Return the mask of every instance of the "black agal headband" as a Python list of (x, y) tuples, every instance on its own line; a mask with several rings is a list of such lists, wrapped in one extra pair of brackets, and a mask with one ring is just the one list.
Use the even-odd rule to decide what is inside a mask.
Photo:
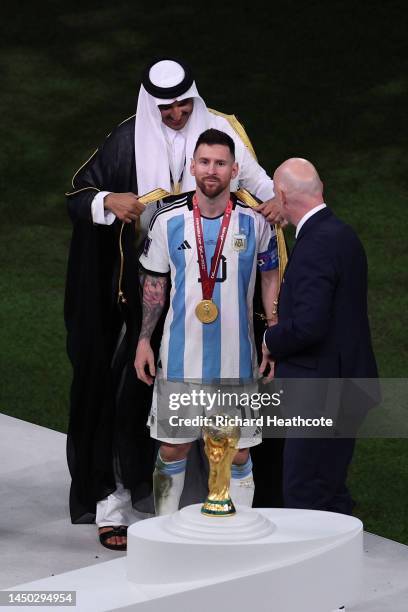
[[(164, 57), (155, 60), (144, 69), (142, 76), (142, 83), (146, 91), (155, 98), (164, 99), (175, 99), (186, 92), (192, 85), (194, 80), (190, 67), (185, 63), (177, 59), (168, 57)], [(157, 68), (159, 73), (162, 66), (163, 70), (160, 76), (152, 79), (151, 72), (153, 67)], [(168, 82), (172, 83), (169, 87), (164, 84)]]

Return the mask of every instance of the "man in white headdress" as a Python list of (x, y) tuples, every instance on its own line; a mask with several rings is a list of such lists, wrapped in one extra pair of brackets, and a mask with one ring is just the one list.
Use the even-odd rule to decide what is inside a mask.
[[(65, 308), (68, 354), (73, 366), (73, 378), (67, 452), (72, 481), (70, 497), (72, 522), (96, 522), (100, 530), (101, 544), (122, 551), (126, 546), (126, 527), (134, 518), (133, 509), (150, 510), (151, 477), (155, 451), (145, 424), (151, 401), (150, 390), (136, 378), (133, 368), (133, 359), (142, 317), (139, 289), (136, 282), (138, 253), (134, 246), (142, 244), (151, 216), (162, 203), (163, 196), (194, 190), (194, 177), (187, 171), (198, 136), (211, 127), (228, 133), (234, 140), (239, 173), (231, 184), (231, 192), (242, 186), (263, 202), (273, 199), (273, 182), (257, 162), (250, 142), (243, 128), (235, 118), (208, 109), (198, 92), (190, 68), (183, 62), (167, 57), (151, 63), (143, 73), (136, 114), (117, 126), (101, 146), (73, 177), (71, 191), (67, 193), (69, 214), (73, 223), (73, 230), (68, 269)], [(263, 209), (264, 214), (275, 211), (270, 201)], [(145, 410), (133, 410), (136, 400)]]

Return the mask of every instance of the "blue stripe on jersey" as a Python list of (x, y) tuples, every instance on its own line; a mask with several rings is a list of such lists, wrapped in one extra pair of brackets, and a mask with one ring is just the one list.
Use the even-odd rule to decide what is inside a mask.
[[(220, 314), (213, 323), (207, 324), (203, 324), (203, 347), (202, 376), (203, 382), (208, 382), (221, 378), (221, 318)], [(211, 260), (213, 256), (221, 224), (221, 218), (215, 219), (210, 219), (202, 218), (203, 235), (204, 235), (207, 270), (209, 273), (211, 266)], [(212, 298), (221, 313), (221, 284), (216, 281)], [(220, 266), (217, 275), (219, 277)]]
[(251, 345), (249, 337), (249, 324), (248, 319), (247, 296), (256, 249), (255, 234), (254, 219), (247, 214), (239, 213), (239, 224), (240, 232), (247, 236), (247, 246), (246, 250), (239, 253), (238, 271), (238, 291), (239, 313), (239, 377), (242, 379), (252, 379), (252, 356)]
[(172, 301), (173, 317), (169, 333), (169, 344), (167, 374), (167, 379), (173, 379), (184, 380), (184, 359), (185, 337), (185, 251), (176, 249), (184, 240), (184, 214), (169, 218), (167, 225), (167, 237), (171, 259), (176, 271), (175, 276), (175, 294)]

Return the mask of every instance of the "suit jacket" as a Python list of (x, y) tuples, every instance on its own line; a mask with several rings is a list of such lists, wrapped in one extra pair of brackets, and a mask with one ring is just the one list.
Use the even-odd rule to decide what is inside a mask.
[(278, 307), (279, 323), (267, 330), (265, 340), (269, 350), (277, 362), (276, 376), (284, 378), (377, 378), (377, 367), (372, 348), (367, 310), (367, 261), (362, 245), (352, 228), (337, 218), (328, 207), (316, 213), (305, 222), (300, 231), (289, 260), (281, 287)]

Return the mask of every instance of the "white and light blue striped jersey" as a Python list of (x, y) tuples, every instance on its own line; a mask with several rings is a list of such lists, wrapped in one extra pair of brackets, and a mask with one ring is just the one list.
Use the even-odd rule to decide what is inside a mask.
[[(177, 381), (192, 380), (208, 383), (229, 379), (250, 381), (257, 375), (257, 363), (253, 332), (253, 298), (257, 267), (262, 271), (278, 268), (278, 260), (275, 232), (263, 217), (232, 195), (233, 208), (212, 298), (218, 308), (218, 318), (212, 323), (201, 323), (195, 313), (196, 305), (203, 300), (195, 235), (191, 192), (182, 196), (157, 211), (151, 221), (140, 262), (147, 273), (160, 274), (170, 273), (171, 282), (170, 307), (166, 317), (159, 358), (164, 379)], [(201, 217), (208, 271), (209, 272), (222, 220), (222, 216), (215, 218)]]

